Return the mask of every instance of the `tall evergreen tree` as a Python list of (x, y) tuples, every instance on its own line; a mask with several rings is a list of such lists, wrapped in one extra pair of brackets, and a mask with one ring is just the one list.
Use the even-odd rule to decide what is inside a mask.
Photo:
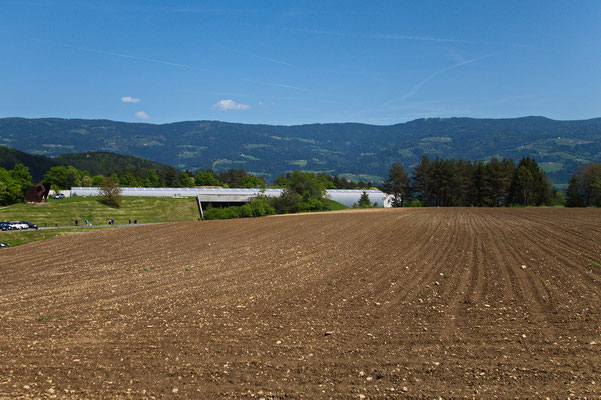
[(432, 171), (433, 167), (432, 163), (427, 155), (423, 155), (418, 165), (414, 167), (413, 176), (413, 187), (417, 196), (426, 206), (430, 206), (434, 205), (434, 197), (433, 190)]
[(571, 177), (570, 181), (567, 188), (566, 195), (566, 207), (583, 207), (586, 205), (584, 199), (583, 192), (583, 188), (580, 176), (575, 172)]
[(409, 196), (409, 177), (403, 166), (400, 162), (394, 162), (389, 170), (387, 179), (382, 186), (383, 191), (388, 194), (393, 196), (392, 205), (394, 207), (401, 207), (403, 203)]
[(601, 206), (601, 164), (593, 163), (587, 164), (589, 165), (579, 167), (572, 175), (570, 182), (567, 189), (567, 199), (566, 204), (568, 207)]
[(510, 196), (513, 203), (528, 206), (552, 205), (551, 186), (546, 175), (538, 165), (534, 159), (529, 157), (523, 157), (515, 171), (510, 189)]

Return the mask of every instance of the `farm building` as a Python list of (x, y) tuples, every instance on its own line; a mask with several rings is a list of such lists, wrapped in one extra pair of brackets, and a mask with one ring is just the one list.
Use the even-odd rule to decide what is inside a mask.
[[(260, 195), (268, 197), (278, 197), (282, 193), (283, 189), (253, 189), (231, 188), (153, 188), (123, 187), (122, 196), (174, 197), (197, 197), (199, 202), (206, 203), (224, 203), (232, 205), (242, 203), (246, 203)], [(332, 200), (352, 208), (354, 203), (358, 203), (361, 195), (364, 190), (327, 190), (327, 196)], [(378, 190), (365, 190), (369, 197), (372, 203), (376, 203), (380, 207), (391, 207), (389, 196)], [(99, 196), (99, 187), (71, 187), (70, 196)]]

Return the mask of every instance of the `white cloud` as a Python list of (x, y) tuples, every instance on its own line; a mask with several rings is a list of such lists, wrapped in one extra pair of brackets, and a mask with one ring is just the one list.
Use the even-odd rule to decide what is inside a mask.
[(150, 117), (147, 113), (143, 111), (138, 111), (140, 112), (136, 112), (135, 115), (137, 118), (145, 120), (149, 120), (150, 118)]
[(127, 103), (140, 103), (141, 101), (142, 100), (138, 98), (134, 98), (130, 96), (126, 96), (121, 98), (121, 101)]
[(223, 111), (232, 110), (246, 110), (250, 108), (250, 106), (246, 104), (242, 104), (238, 103), (233, 100), (229, 99), (225, 100), (222, 100), (217, 103), (213, 105), (213, 108), (218, 109)]

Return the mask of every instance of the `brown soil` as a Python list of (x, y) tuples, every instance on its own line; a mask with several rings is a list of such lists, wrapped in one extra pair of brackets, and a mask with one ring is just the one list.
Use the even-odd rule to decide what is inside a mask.
[(406, 398), (423, 397), (534, 398), (599, 397), (601, 393), (601, 266), (601, 209), (435, 209), (368, 210), (370, 211), (238, 220), (182, 223), (103, 230), (0, 250), (0, 398), (148, 398)]

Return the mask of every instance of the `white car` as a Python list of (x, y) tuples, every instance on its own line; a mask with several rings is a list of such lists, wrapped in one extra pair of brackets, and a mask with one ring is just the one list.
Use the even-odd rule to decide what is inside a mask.
[(15, 230), (20, 230), (27, 229), (30, 227), (26, 224), (22, 223), (18, 221), (12, 221), (9, 223), (10, 229)]

